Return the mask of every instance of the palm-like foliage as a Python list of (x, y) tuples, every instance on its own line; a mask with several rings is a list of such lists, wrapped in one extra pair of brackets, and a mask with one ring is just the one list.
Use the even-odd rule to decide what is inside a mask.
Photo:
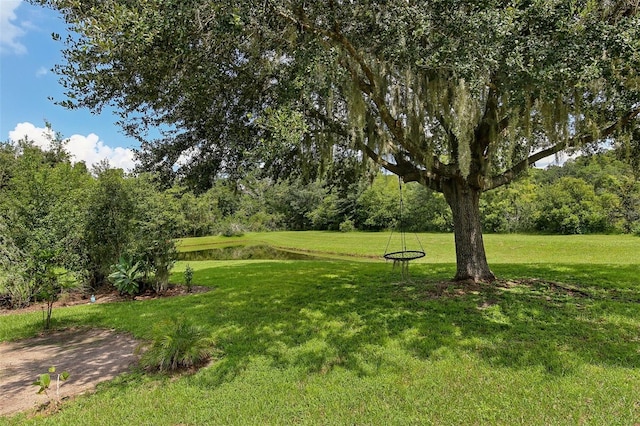
[(168, 371), (173, 371), (183, 368), (196, 367), (202, 365), (216, 353), (213, 340), (207, 334), (205, 329), (182, 319), (173, 319), (159, 324), (155, 337), (150, 347), (142, 356), (140, 363), (143, 367), (151, 370)]
[(132, 264), (131, 260), (123, 256), (121, 256), (118, 264), (112, 265), (112, 273), (107, 277), (119, 291), (121, 293), (126, 293), (133, 296), (139, 289), (138, 281), (143, 275), (139, 262)]

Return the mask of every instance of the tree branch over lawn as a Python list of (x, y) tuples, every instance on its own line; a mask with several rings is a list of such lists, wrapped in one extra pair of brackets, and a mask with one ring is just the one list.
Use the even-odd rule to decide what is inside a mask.
[(590, 134), (578, 136), (571, 138), (568, 143), (562, 142), (538, 152), (521, 161), (500, 175), (490, 178), (485, 181), (485, 190), (491, 190), (510, 182), (531, 165), (540, 160), (563, 151), (569, 148), (574, 148), (587, 145), (598, 140), (603, 140), (611, 136), (618, 130), (638, 124), (633, 122), (640, 114), (640, 106), (630, 111), (614, 123), (601, 130), (597, 136)]

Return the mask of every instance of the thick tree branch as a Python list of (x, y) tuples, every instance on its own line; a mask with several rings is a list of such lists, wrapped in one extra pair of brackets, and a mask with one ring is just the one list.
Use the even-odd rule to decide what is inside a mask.
[[(430, 171), (417, 168), (414, 164), (409, 161), (403, 161), (400, 156), (394, 154), (395, 163), (389, 161), (382, 155), (377, 152), (365, 143), (360, 143), (357, 148), (373, 161), (386, 170), (401, 177), (406, 182), (420, 182), (432, 189), (436, 191), (443, 192), (440, 183), (442, 179), (452, 175), (452, 171), (448, 170), (446, 166), (441, 164), (437, 158), (433, 159), (434, 164)], [(315, 108), (305, 108), (306, 114), (311, 118), (320, 122), (332, 132), (343, 137), (348, 138), (349, 132), (345, 126), (327, 117)]]
[[(409, 170), (406, 166), (404, 167), (398, 164), (391, 163), (373, 149), (364, 143), (360, 143), (358, 147), (363, 153), (377, 164), (394, 174), (402, 175), (414, 171), (413, 169)], [(314, 108), (306, 108), (305, 110), (307, 115), (320, 122), (332, 132), (345, 138), (348, 138), (349, 133), (345, 126), (329, 118), (316, 109)]]
[(536, 153), (523, 160), (501, 174), (484, 180), (483, 189), (488, 190), (493, 189), (506, 184), (510, 182), (533, 163), (544, 158), (558, 153), (568, 148), (573, 148), (586, 145), (595, 141), (606, 138), (614, 134), (617, 130), (627, 127), (634, 119), (640, 115), (640, 106), (628, 112), (618, 120), (600, 131), (597, 136), (591, 134), (585, 135), (578, 135), (570, 139), (568, 143), (562, 142), (554, 145)]
[(496, 131), (498, 124), (497, 120), (498, 100), (493, 84), (491, 84), (487, 95), (484, 113), (477, 126), (474, 132), (475, 136), (472, 148), (472, 155), (474, 155), (474, 162), (479, 166), (476, 172), (481, 176), (487, 175), (488, 161), (488, 152), (491, 141), (491, 134)]
[(448, 125), (447, 121), (443, 115), (439, 112), (435, 110), (434, 115), (436, 119), (440, 125), (444, 130), (448, 137), (452, 142), (452, 144), (458, 144), (456, 135), (452, 132), (451, 126)]

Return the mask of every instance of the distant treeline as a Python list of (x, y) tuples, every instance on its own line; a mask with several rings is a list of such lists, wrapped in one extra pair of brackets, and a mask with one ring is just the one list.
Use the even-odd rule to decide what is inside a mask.
[[(354, 166), (335, 166), (322, 177), (311, 180), (300, 177), (276, 180), (251, 174), (240, 180), (218, 179), (207, 192), (195, 193), (180, 184), (160, 187), (149, 174), (128, 175), (114, 172), (104, 165), (91, 172), (80, 163), (72, 167), (64, 153), (40, 152), (33, 145), (22, 151), (5, 144), (0, 154), (0, 210), (18, 241), (24, 241), (33, 227), (57, 223), (42, 205), (55, 206), (73, 200), (70, 207), (57, 207), (56, 215), (68, 216), (79, 228), (90, 229), (92, 225), (85, 223), (102, 208), (112, 223), (113, 232), (122, 232), (143, 221), (130, 211), (146, 206), (145, 216), (155, 214), (164, 236), (180, 237), (276, 230), (343, 230), (380, 231), (400, 226), (407, 231), (424, 232), (448, 232), (452, 230), (451, 212), (442, 195), (431, 191), (416, 183), (403, 184), (401, 193), (397, 176), (362, 172)], [(551, 166), (544, 170), (531, 168), (527, 175), (510, 185), (483, 194), (480, 207), (484, 232), (505, 233), (520, 232), (570, 234), (593, 233), (640, 233), (640, 182), (629, 164), (618, 159), (614, 151), (571, 159), (561, 166)], [(135, 222), (124, 227), (115, 223), (124, 218)], [(91, 205), (105, 200), (110, 199), (108, 206)], [(403, 211), (400, 215), (400, 194), (403, 198)], [(102, 195), (98, 188), (109, 192)], [(62, 187), (55, 188), (58, 179)]]
[[(452, 230), (451, 212), (442, 195), (429, 190), (416, 183), (403, 184), (401, 193), (397, 177), (381, 174), (364, 176), (360, 174), (342, 172), (309, 182), (301, 178), (277, 181), (267, 178), (248, 176), (239, 181), (220, 180), (207, 192), (195, 196), (185, 188), (175, 187), (168, 190), (174, 194), (175, 204), (172, 208), (180, 225), (176, 228), (180, 236), (200, 236), (221, 233), (231, 234), (246, 231), (291, 230), (351, 230), (378, 231), (400, 226), (407, 231), (424, 232), (448, 232)], [(527, 175), (508, 186), (484, 193), (480, 203), (484, 232), (503, 233), (525, 232), (530, 233), (578, 234), (589, 233), (640, 233), (640, 182), (626, 163), (616, 158), (615, 151), (571, 159), (562, 166), (551, 166), (546, 169), (530, 169)], [(403, 211), (400, 215), (400, 194), (403, 198)]]

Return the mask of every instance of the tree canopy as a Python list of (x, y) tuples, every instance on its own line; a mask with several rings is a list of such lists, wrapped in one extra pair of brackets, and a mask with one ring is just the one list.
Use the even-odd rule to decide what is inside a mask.
[(480, 193), (508, 183), (532, 163), (566, 149), (592, 149), (603, 143), (632, 141), (640, 112), (640, 24), (637, 1), (540, 0), (433, 0), (427, 1), (393, 0), (382, 2), (305, 1), (111, 0), (31, 0), (60, 10), (76, 35), (68, 38), (64, 64), (57, 67), (70, 97), (60, 103), (70, 107), (87, 107), (98, 111), (106, 104), (114, 104), (122, 114), (122, 125), (128, 132), (142, 138), (151, 126), (166, 129), (162, 139), (143, 142), (140, 157), (144, 168), (171, 175), (178, 163), (177, 173), (193, 184), (208, 187), (218, 173), (243, 172), (254, 165), (282, 172), (307, 161), (318, 165), (330, 159), (338, 146), (344, 152), (360, 153), (406, 181), (416, 181), (444, 194), (453, 214), (459, 279), (489, 280), (493, 278), (485, 257), (478, 211)]

